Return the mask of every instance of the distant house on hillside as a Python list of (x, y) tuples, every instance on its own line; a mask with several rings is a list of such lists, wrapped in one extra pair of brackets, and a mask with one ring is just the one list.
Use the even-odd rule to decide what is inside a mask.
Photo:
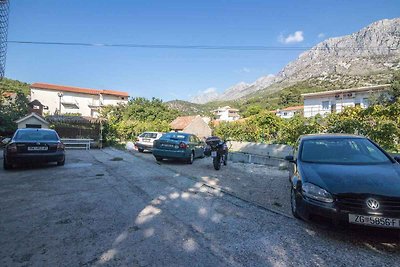
[(337, 113), (341, 112), (344, 108), (349, 107), (359, 106), (363, 108), (367, 108), (372, 97), (377, 97), (383, 93), (386, 93), (390, 85), (388, 84), (374, 86), (362, 87), (320, 92), (314, 93), (302, 94), (304, 101), (304, 116), (309, 117), (314, 116), (318, 114), (323, 115), (331, 113)]
[(17, 95), (17, 93), (13, 92), (4, 92), (2, 96), (3, 96), (4, 100), (4, 104), (10, 104), (15, 102)]
[(276, 110), (275, 114), (280, 117), (283, 118), (292, 118), (295, 114), (299, 114), (303, 112), (304, 106), (291, 106), (293, 107), (288, 107), (281, 109)]
[(198, 116), (186, 116), (178, 117), (173, 121), (172, 121), (170, 125), (172, 130), (176, 132), (184, 132), (194, 134), (198, 136), (200, 138), (211, 136), (212, 132), (212, 130), (210, 127), (204, 120), (201, 116), (197, 115)]
[(240, 114), (239, 116), (238, 111), (240, 110), (232, 108), (230, 106), (226, 106), (224, 107), (220, 107), (217, 109), (213, 111), (214, 117), (215, 115), (216, 120), (223, 121), (234, 121), (240, 119)]
[(50, 115), (55, 114), (60, 114), (71, 113), (80, 114), (83, 116), (98, 117), (100, 107), (108, 105), (116, 105), (120, 103), (127, 103), (129, 97), (128, 93), (109, 90), (99, 90), (68, 86), (64, 86), (44, 83), (35, 83), (31, 85), (31, 100), (37, 100), (45, 106), (48, 107), (48, 111)]

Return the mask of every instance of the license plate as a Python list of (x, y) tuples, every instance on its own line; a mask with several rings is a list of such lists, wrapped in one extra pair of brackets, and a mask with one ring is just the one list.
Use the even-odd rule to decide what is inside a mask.
[(169, 147), (170, 148), (175, 146), (171, 144), (170, 144), (161, 144), (162, 147)]
[(48, 150), (48, 147), (40, 146), (42, 147), (28, 147), (27, 150), (30, 151), (44, 151)]
[(148, 139), (143, 139), (143, 142), (150, 142), (152, 140)]
[(217, 152), (216, 151), (212, 151), (211, 153), (211, 157), (217, 157)]
[(400, 228), (400, 219), (394, 218), (390, 218), (377, 216), (361, 215), (349, 214), (349, 223), (365, 225), (370, 226), (380, 227), (389, 228)]

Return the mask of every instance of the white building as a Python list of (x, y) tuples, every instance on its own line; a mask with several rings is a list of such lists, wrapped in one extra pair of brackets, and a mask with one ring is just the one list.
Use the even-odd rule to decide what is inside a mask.
[(32, 113), (24, 117), (19, 119), (20, 120), (15, 121), (18, 127), (18, 129), (25, 128), (41, 128), (48, 129), (49, 127), (49, 122), (47, 122), (44, 118), (37, 114), (33, 112)]
[(228, 106), (224, 106), (226, 107), (221, 107), (213, 111), (213, 113), (215, 116), (216, 120), (221, 121), (235, 121), (239, 119), (240, 119), (240, 114), (239, 116), (238, 111), (240, 110), (232, 108)]
[(56, 113), (60, 114), (73, 113), (77, 113), (83, 116), (98, 117), (100, 107), (108, 105), (116, 105), (120, 103), (128, 103), (128, 93), (109, 90), (99, 90), (83, 88), (42, 83), (35, 83), (31, 85), (31, 100), (38, 100), (45, 106), (48, 112), (52, 115)]
[(276, 116), (283, 118), (291, 118), (296, 114), (300, 114), (303, 112), (304, 106), (291, 106), (293, 107), (282, 108), (284, 109), (279, 109), (275, 111)]
[(347, 107), (352, 107), (359, 106), (363, 108), (367, 108), (371, 99), (379, 97), (381, 94), (386, 92), (390, 85), (386, 84), (384, 85), (372, 86), (328, 91), (304, 94), (302, 94), (304, 101), (304, 117), (310, 117), (314, 116), (318, 114), (323, 115), (331, 113), (339, 113)]

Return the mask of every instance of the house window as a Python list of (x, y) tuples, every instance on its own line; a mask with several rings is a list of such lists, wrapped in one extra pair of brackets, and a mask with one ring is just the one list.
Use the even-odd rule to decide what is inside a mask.
[(26, 128), (42, 128), (42, 125), (38, 124), (26, 124)]
[(367, 98), (363, 98), (363, 105), (366, 109), (369, 105), (369, 99)]
[(324, 110), (328, 110), (329, 108), (329, 101), (322, 101), (322, 109)]

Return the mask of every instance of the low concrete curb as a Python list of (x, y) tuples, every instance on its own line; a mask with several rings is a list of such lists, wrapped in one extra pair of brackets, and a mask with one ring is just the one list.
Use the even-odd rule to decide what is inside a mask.
[(288, 166), (288, 162), (280, 158), (271, 157), (241, 152), (229, 152), (228, 160), (235, 162), (250, 163), (263, 165), (272, 166), (279, 166), (279, 168), (287, 168)]

